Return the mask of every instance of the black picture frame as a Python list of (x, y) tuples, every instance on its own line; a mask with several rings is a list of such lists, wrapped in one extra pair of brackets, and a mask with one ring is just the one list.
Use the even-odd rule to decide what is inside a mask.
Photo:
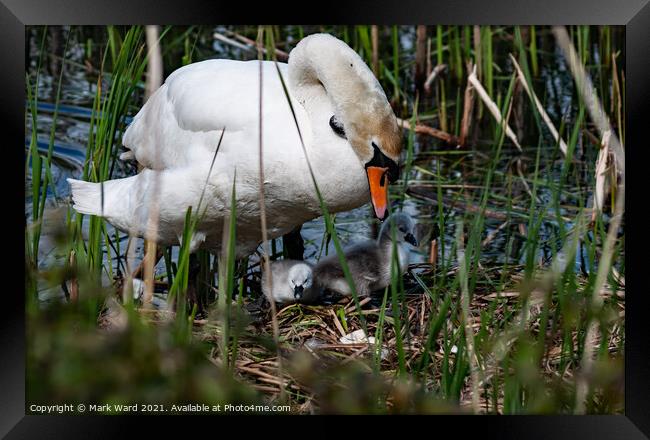
[[(443, 424), (469, 435), (478, 434), (501, 438), (647, 438), (650, 434), (650, 406), (648, 402), (650, 371), (650, 352), (644, 319), (648, 309), (642, 276), (644, 261), (643, 225), (644, 171), (644, 140), (650, 103), (650, 0), (493, 0), (488, 2), (477, 0), (416, 1), (408, 0), (309, 3), (305, 2), (257, 3), (235, 4), (223, 1), (179, 0), (0, 0), (0, 25), (1, 81), (0, 108), (7, 166), (3, 168), (5, 220), (13, 220), (7, 250), (2, 254), (9, 257), (4, 266), (7, 282), (3, 294), (4, 313), (0, 321), (0, 340), (2, 367), (0, 378), (0, 434), (9, 438), (39, 437), (114, 437), (128, 416), (25, 416), (25, 327), (23, 282), (17, 274), (24, 273), (22, 244), (25, 218), (17, 212), (24, 212), (23, 192), (15, 190), (23, 177), (21, 149), (17, 147), (24, 144), (25, 63), (24, 59), (25, 25), (76, 25), (117, 24), (302, 23), (397, 24), (609, 24), (626, 26), (627, 143), (633, 147), (626, 149), (626, 235), (633, 239), (626, 242), (626, 301), (625, 416), (493, 416), (475, 417), (459, 416), (425, 421), (432, 433)], [(167, 428), (170, 418), (160, 417), (144, 426), (148, 433)], [(276, 423), (244, 424), (247, 435)], [(187, 427), (192, 423), (183, 417), (171, 419), (172, 424)], [(363, 422), (364, 430), (382, 423)]]

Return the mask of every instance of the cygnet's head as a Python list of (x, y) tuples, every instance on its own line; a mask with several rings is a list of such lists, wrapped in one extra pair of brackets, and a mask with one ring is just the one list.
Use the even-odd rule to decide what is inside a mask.
[(296, 300), (300, 300), (305, 290), (311, 289), (313, 282), (312, 269), (308, 264), (300, 263), (291, 267), (288, 273), (289, 284), (294, 293), (294, 297)]
[(392, 240), (394, 228), (395, 240), (399, 243), (406, 242), (414, 246), (418, 246), (418, 243), (415, 237), (415, 224), (409, 215), (401, 212), (390, 215), (384, 222), (380, 231), (379, 240)]

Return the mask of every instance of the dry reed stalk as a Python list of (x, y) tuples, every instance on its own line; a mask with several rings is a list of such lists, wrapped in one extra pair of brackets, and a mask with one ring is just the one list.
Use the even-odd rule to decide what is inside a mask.
[(246, 366), (242, 365), (238, 365), (236, 366), (238, 370), (245, 371), (252, 374), (260, 377), (269, 379), (274, 380), (279, 382), (281, 379), (268, 373), (267, 373), (260, 369)]
[[(145, 254), (143, 262), (144, 266), (144, 292), (142, 300), (145, 307), (149, 306), (152, 302), (154, 286), (154, 273), (155, 265), (159, 259), (156, 258), (157, 250), (157, 240), (159, 221), (159, 173), (155, 173), (152, 188), (153, 195), (151, 198), (151, 203), (149, 208), (145, 238)], [(145, 84), (145, 102), (161, 86), (163, 73), (161, 49), (159, 43), (159, 26), (145, 26), (146, 38), (146, 42), (148, 49), (147, 60), (147, 74)], [(159, 154), (157, 149), (154, 159), (154, 169), (159, 169)]]
[(438, 241), (439, 240), (435, 239), (431, 241), (431, 244), (429, 256), (429, 263), (432, 269), (435, 270), (437, 263), (438, 245)]
[(363, 346), (355, 351), (340, 362), (340, 365), (345, 365), (353, 361), (366, 351), (367, 351), (371, 344), (364, 344)]
[[(614, 212), (611, 218), (590, 300), (590, 306), (594, 312), (602, 307), (603, 301), (601, 294), (602, 288), (610, 271), (615, 244), (624, 211), (625, 173), (624, 152), (622, 144), (612, 130), (609, 120), (597, 96), (590, 78), (578, 56), (565, 27), (561, 26), (553, 26), (552, 31), (558, 45), (561, 49), (572, 73), (580, 94), (591, 118), (603, 138), (609, 131), (608, 144), (615, 159), (614, 163), (618, 170), (620, 181), (617, 187), (617, 195)], [(577, 378), (575, 412), (581, 414), (585, 412), (585, 403), (589, 389), (588, 377), (592, 374), (594, 358), (594, 346), (598, 338), (598, 323), (592, 320), (588, 327), (581, 365), (581, 373)]]
[[(145, 261), (143, 258), (143, 260), (134, 271), (131, 272), (131, 277), (134, 278), (139, 278), (143, 276), (143, 274), (145, 267)], [(154, 265), (156, 265), (163, 255), (163, 250), (159, 248), (157, 248), (154, 261)]]
[(149, 25), (145, 27), (146, 40), (146, 44), (148, 48), (147, 63), (147, 70), (145, 86), (145, 101), (162, 85), (163, 77), (163, 66), (161, 50), (159, 42), (160, 36), (160, 30), (158, 25)]
[[(458, 145), (458, 138), (444, 131), (422, 124), (415, 124), (414, 131), (419, 134), (426, 134), (436, 138), (444, 141), (450, 145)], [(396, 117), (398, 125), (405, 129), (412, 129), (411, 124), (409, 120), (402, 119)]]
[(436, 77), (442, 73), (447, 67), (447, 65), (445, 64), (440, 64), (435, 67), (431, 72), (427, 78), (424, 84), (424, 88), (427, 94), (431, 92), (431, 86)]
[(595, 172), (596, 181), (594, 195), (594, 208), (592, 211), (592, 222), (596, 220), (596, 215), (602, 212), (606, 195), (609, 193), (611, 183), (608, 178), (608, 171), (610, 170), (611, 162), (610, 142), (611, 134), (611, 130), (604, 133), (601, 143), (601, 147), (599, 151), (596, 163)]
[(416, 28), (416, 42), (415, 65), (415, 76), (414, 80), (416, 88), (419, 92), (423, 92), (423, 86), (426, 73), (426, 62), (427, 54), (426, 50), (427, 36), (427, 30), (425, 25), (418, 25)]
[[(145, 307), (149, 306), (152, 301), (154, 290), (154, 274), (156, 261), (157, 245), (154, 236), (147, 239), (145, 243), (145, 248), (146, 248), (143, 262), (144, 264), (144, 292), (142, 300)], [(151, 229), (157, 229), (157, 221), (155, 220), (150, 222)]]
[[(263, 67), (262, 63), (263, 43), (262, 44), (264, 28), (258, 27), (257, 45), (259, 66), (259, 166), (259, 186), (260, 216), (262, 240), (264, 250), (263, 261), (264, 270), (269, 291), (272, 291), (272, 277), (270, 267), (270, 251), (268, 241), (268, 236), (265, 205), (264, 186), (263, 137)], [(278, 376), (282, 377), (282, 360), (279, 342), (279, 326), (277, 316), (277, 310), (274, 298), (271, 295), (268, 299), (271, 306), (271, 314), (273, 330), (273, 336), (276, 347), (278, 360), (277, 364)], [(284, 386), (280, 386), (280, 396), (283, 401), (286, 393)]]
[[(469, 133), (471, 121), (471, 116), (474, 106), (474, 96), (472, 83), (468, 79), (464, 95), (464, 103), (463, 114), (461, 122), (461, 127), (460, 131), (459, 144), (461, 146), (465, 146), (466, 144), (467, 137)], [(467, 64), (467, 69), (468, 73), (474, 71), (474, 67), (469, 61)]]
[[(596, 126), (602, 137), (606, 131), (611, 131), (611, 125), (607, 116), (598, 98), (590, 78), (580, 60), (572, 44), (565, 28), (561, 26), (554, 26), (552, 31), (569, 64), (570, 69), (574, 77), (579, 92), (583, 99), (589, 114)], [(611, 145), (617, 165), (622, 175), (624, 168), (624, 150), (619, 140), (612, 131)]]
[[(250, 46), (254, 51), (258, 44), (253, 40), (242, 35), (238, 33), (230, 31), (226, 31), (228, 35), (232, 36), (238, 40)], [(277, 58), (286, 61), (290, 55), (286, 52), (277, 48), (274, 48), (274, 52)], [(265, 55), (267, 49), (263, 48)]]
[(518, 226), (518, 231), (520, 235), (525, 236), (527, 235), (527, 228), (525, 224), (523, 223), (519, 223)]
[[(241, 43), (225, 36), (219, 33), (215, 32), (212, 37), (220, 41), (243, 50), (246, 51), (251, 51), (256, 50), (253, 48), (249, 46), (251, 45)], [(265, 53), (265, 51), (263, 48), (263, 53)]]
[(493, 241), (500, 231), (506, 227), (509, 223), (508, 221), (505, 221), (495, 229), (488, 234), (486, 238), (482, 241), (481, 246), (484, 247), (488, 244)]
[(426, 61), (427, 59), (426, 68), (426, 75), (424, 76), (428, 77), (431, 73), (432, 71), (431, 54), (431, 37), (427, 37), (427, 42)]
[(559, 134), (536, 94), (529, 87), (523, 72), (520, 67), (515, 58), (512, 54), (509, 54), (511, 60), (517, 72), (519, 82), (527, 93), (529, 97), (534, 103), (537, 109), (547, 126), (547, 127), (553, 136), (556, 142), (559, 142), (559, 147), (566, 158), (568, 147), (564, 140), (560, 138)]
[(346, 336), (345, 330), (344, 330), (337, 317), (333, 310), (334, 309), (329, 308), (329, 313), (332, 317), (333, 322), (335, 326), (341, 335), (342, 337)]
[[(228, 35), (236, 39), (234, 39), (217, 32), (213, 33), (213, 38), (240, 49), (250, 52), (259, 51), (258, 45), (255, 41), (237, 33), (229, 31), (226, 31)], [(289, 54), (286, 52), (276, 48), (274, 48), (274, 52), (277, 58), (283, 61), (288, 60)], [(261, 51), (263, 54), (267, 54), (267, 50), (262, 46)]]
[[(156, 172), (152, 186), (154, 196), (151, 201), (147, 214), (148, 214), (145, 236), (145, 255), (143, 260), (135, 271), (132, 271), (130, 263), (135, 257), (134, 238), (138, 237), (135, 228), (130, 228), (128, 232), (129, 236), (126, 252), (126, 275), (124, 279), (122, 295), (124, 303), (133, 299), (127, 297), (127, 293), (132, 291), (132, 280), (144, 274), (145, 288), (143, 299), (145, 305), (151, 304), (153, 296), (153, 274), (155, 265), (160, 258), (156, 255), (160, 252), (157, 248), (156, 243), (158, 224), (158, 190), (159, 176)], [(145, 102), (162, 83), (162, 58), (159, 43), (159, 30), (157, 26), (148, 26), (145, 28), (146, 34), (146, 42), (148, 49), (148, 59), (147, 76), (145, 84)], [(153, 161), (156, 165), (159, 160), (157, 151)], [(142, 165), (137, 163), (138, 173), (143, 169)], [(142, 183), (138, 183), (137, 191), (142, 191)]]
[(379, 40), (379, 33), (377, 25), (371, 25), (371, 33), (372, 55), (372, 69), (374, 74), (378, 79), (379, 75), (379, 56), (378, 52)]
[(423, 299), (421, 302), (420, 324), (419, 331), (419, 336), (421, 337), (425, 336), (425, 324), (424, 322), (426, 314), (427, 309), (430, 309), (432, 300), (431, 299), (428, 295), (423, 295)]
[[(346, 306), (344, 310), (346, 314), (349, 313), (353, 312), (356, 307), (356, 306), (353, 301), (352, 303), (351, 301), (350, 305)], [(359, 302), (359, 306), (361, 307), (371, 301), (372, 297), (366, 297)]]
[(470, 81), (476, 90), (479, 96), (482, 100), (497, 122), (505, 128), (505, 132), (509, 139), (514, 143), (517, 148), (521, 151), (522, 149), (514, 133), (504, 118), (503, 118), (499, 109), (495, 102), (490, 98), (487, 92), (483, 87), (477, 77), (476, 64), (468, 77), (468, 81)]
[(480, 25), (474, 25), (473, 30), (473, 39), (475, 59), (475, 67), (477, 67), (477, 74), (478, 78), (482, 78), (482, 53), (481, 42)]

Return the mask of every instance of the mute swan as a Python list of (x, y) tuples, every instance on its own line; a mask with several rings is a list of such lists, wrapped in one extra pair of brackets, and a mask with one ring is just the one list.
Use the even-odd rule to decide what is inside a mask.
[[(262, 80), (262, 131), (266, 217), (269, 238), (278, 237), (322, 214), (296, 126), (297, 120), (307, 154), (326, 205), (331, 212), (347, 211), (372, 201), (376, 216), (384, 219), (387, 206), (387, 184), (397, 178), (399, 156), (402, 148), (400, 131), (395, 116), (379, 83), (363, 60), (345, 43), (328, 34), (316, 34), (303, 38), (290, 53), (288, 64), (261, 61), (208, 60), (187, 65), (174, 71), (138, 112), (123, 136), (123, 144), (129, 151), (120, 158), (136, 160), (145, 168), (135, 176), (103, 182), (103, 193), (100, 184), (69, 179), (75, 209), (81, 213), (102, 216), (119, 229), (143, 237), (147, 236), (149, 203), (158, 196), (159, 216), (156, 241), (164, 245), (179, 244), (187, 208), (192, 204), (194, 213), (206, 186), (201, 208), (207, 209), (191, 242), (191, 251), (201, 248), (219, 250), (224, 219), (228, 218), (233, 181), (236, 186), (237, 256), (242, 257), (254, 251), (261, 241), (259, 190), (260, 76)], [(292, 113), (278, 73), (278, 68), (287, 86), (296, 120)], [(211, 174), (210, 167), (222, 133), (223, 137)]]
[[(377, 240), (370, 240), (355, 244), (343, 251), (358, 295), (365, 296), (376, 290), (382, 289), (389, 285), (391, 280), (391, 260), (393, 253), (393, 246), (391, 224), (395, 229), (395, 237), (398, 253), (400, 273), (404, 273), (408, 266), (408, 252), (403, 245), (404, 241), (417, 247), (417, 241), (414, 235), (414, 223), (410, 217), (402, 212), (389, 216), (382, 226)], [(334, 254), (321, 259), (312, 271), (319, 290), (326, 289), (349, 297), (352, 293), (341, 266), (338, 255)]]
[(312, 302), (315, 298), (315, 290), (312, 290), (313, 281), (312, 266), (302, 261), (292, 260), (274, 261), (270, 266), (272, 281), (271, 290), (267, 283), (265, 274), (262, 274), (262, 291), (267, 298), (272, 298), (277, 302), (282, 303), (305, 302)]

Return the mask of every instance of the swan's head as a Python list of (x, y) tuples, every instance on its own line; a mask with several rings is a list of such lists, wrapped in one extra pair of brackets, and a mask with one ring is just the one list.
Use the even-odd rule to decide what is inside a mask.
[(348, 141), (365, 169), (369, 185), (371, 199), (376, 216), (382, 220), (387, 216), (388, 192), (388, 184), (398, 179), (399, 169), (398, 165), (402, 146), (402, 134), (393, 111), (381, 86), (370, 69), (357, 53), (344, 42), (328, 34), (313, 34), (300, 41), (290, 54), (289, 61), (289, 73), (291, 88), (304, 106), (310, 100), (326, 94), (334, 109), (334, 114), (328, 117), (329, 124), (334, 132)]
[(396, 181), (399, 175), (399, 156), (401, 152), (401, 131), (398, 126), (392, 109), (388, 105), (388, 112), (378, 104), (373, 112), (363, 114), (359, 111), (356, 117), (350, 118), (348, 133), (348, 139), (352, 147), (364, 166), (367, 175), (371, 198), (375, 214), (379, 219), (383, 220), (387, 217), (388, 193), (388, 184)]
[(289, 284), (294, 293), (294, 297), (297, 301), (301, 299), (305, 291), (311, 289), (313, 282), (312, 268), (308, 265), (303, 263), (299, 263), (291, 267), (288, 273)]

